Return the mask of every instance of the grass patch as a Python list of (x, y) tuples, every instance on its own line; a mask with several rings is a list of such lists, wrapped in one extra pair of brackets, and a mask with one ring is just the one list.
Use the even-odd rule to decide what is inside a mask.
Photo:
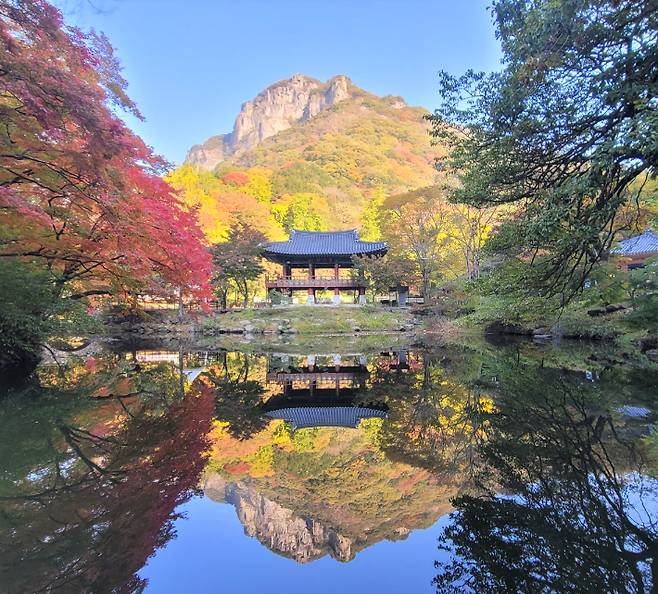
[(237, 312), (229, 312), (204, 319), (200, 325), (201, 332), (207, 334), (230, 332), (281, 334), (348, 334), (364, 332), (402, 332), (414, 330), (414, 319), (406, 310), (391, 308), (391, 309), (372, 306), (344, 306), (293, 306), (256, 310), (250, 309)]

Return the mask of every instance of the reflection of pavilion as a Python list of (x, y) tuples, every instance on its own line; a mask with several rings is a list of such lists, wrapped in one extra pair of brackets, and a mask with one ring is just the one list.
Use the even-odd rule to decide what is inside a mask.
[(410, 369), (409, 364), (407, 360), (407, 354), (406, 350), (401, 350), (397, 352), (382, 352), (381, 355), (384, 356), (389, 357), (391, 362), (388, 365), (388, 369), (392, 371), (406, 371)]
[(290, 423), (296, 429), (315, 427), (342, 427), (357, 428), (361, 420), (369, 418), (387, 418), (387, 411), (367, 407), (345, 406), (304, 406), (302, 407), (289, 407), (266, 412), (267, 416), (273, 419), (280, 419)]
[(270, 398), (263, 406), (266, 415), (273, 419), (282, 419), (288, 422), (295, 428), (330, 426), (356, 428), (363, 418), (385, 418), (387, 414), (387, 406), (379, 404), (358, 405), (355, 401), (368, 376), (365, 356), (358, 354), (352, 355), (309, 355), (305, 357), (286, 356), (270, 357), (268, 362), (267, 381), (281, 385), (283, 389), (281, 393)]

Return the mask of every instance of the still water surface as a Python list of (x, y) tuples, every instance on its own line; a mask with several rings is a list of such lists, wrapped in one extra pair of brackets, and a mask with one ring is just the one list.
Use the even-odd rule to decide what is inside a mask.
[(658, 433), (654, 431), (658, 373), (623, 364), (619, 354), (582, 346), (472, 344), (467, 347), (419, 349), (319, 344), (312, 348), (290, 345), (254, 352), (149, 343), (117, 346), (72, 358), (63, 366), (43, 366), (30, 384), (5, 390), (0, 405), (0, 591), (11, 594), (33, 592), (216, 592), (237, 593), (288, 592), (394, 594), (436, 592), (650, 592), (658, 577)]

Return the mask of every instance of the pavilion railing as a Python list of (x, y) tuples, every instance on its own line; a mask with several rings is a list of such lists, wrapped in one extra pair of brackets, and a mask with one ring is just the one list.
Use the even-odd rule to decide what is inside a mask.
[(271, 277), (266, 279), (266, 285), (268, 289), (271, 288), (357, 288), (364, 285), (356, 279), (346, 278), (336, 278), (333, 276), (316, 276), (315, 278), (301, 277), (280, 276), (278, 277)]

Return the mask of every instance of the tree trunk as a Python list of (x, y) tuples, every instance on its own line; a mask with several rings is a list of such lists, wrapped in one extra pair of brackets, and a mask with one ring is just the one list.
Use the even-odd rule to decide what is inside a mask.
[(429, 299), (430, 274), (429, 270), (425, 269), (421, 271), (422, 277), (422, 292), (426, 303)]
[(244, 308), (247, 308), (248, 306), (249, 301), (248, 296), (248, 285), (246, 280), (244, 280), (243, 283), (243, 304)]
[(477, 279), (480, 277), (479, 256), (479, 255), (476, 251), (473, 256), (472, 269), (472, 281), (473, 279)]
[(178, 323), (182, 323), (184, 318), (184, 312), (183, 291), (182, 287), (180, 287), (178, 293)]

